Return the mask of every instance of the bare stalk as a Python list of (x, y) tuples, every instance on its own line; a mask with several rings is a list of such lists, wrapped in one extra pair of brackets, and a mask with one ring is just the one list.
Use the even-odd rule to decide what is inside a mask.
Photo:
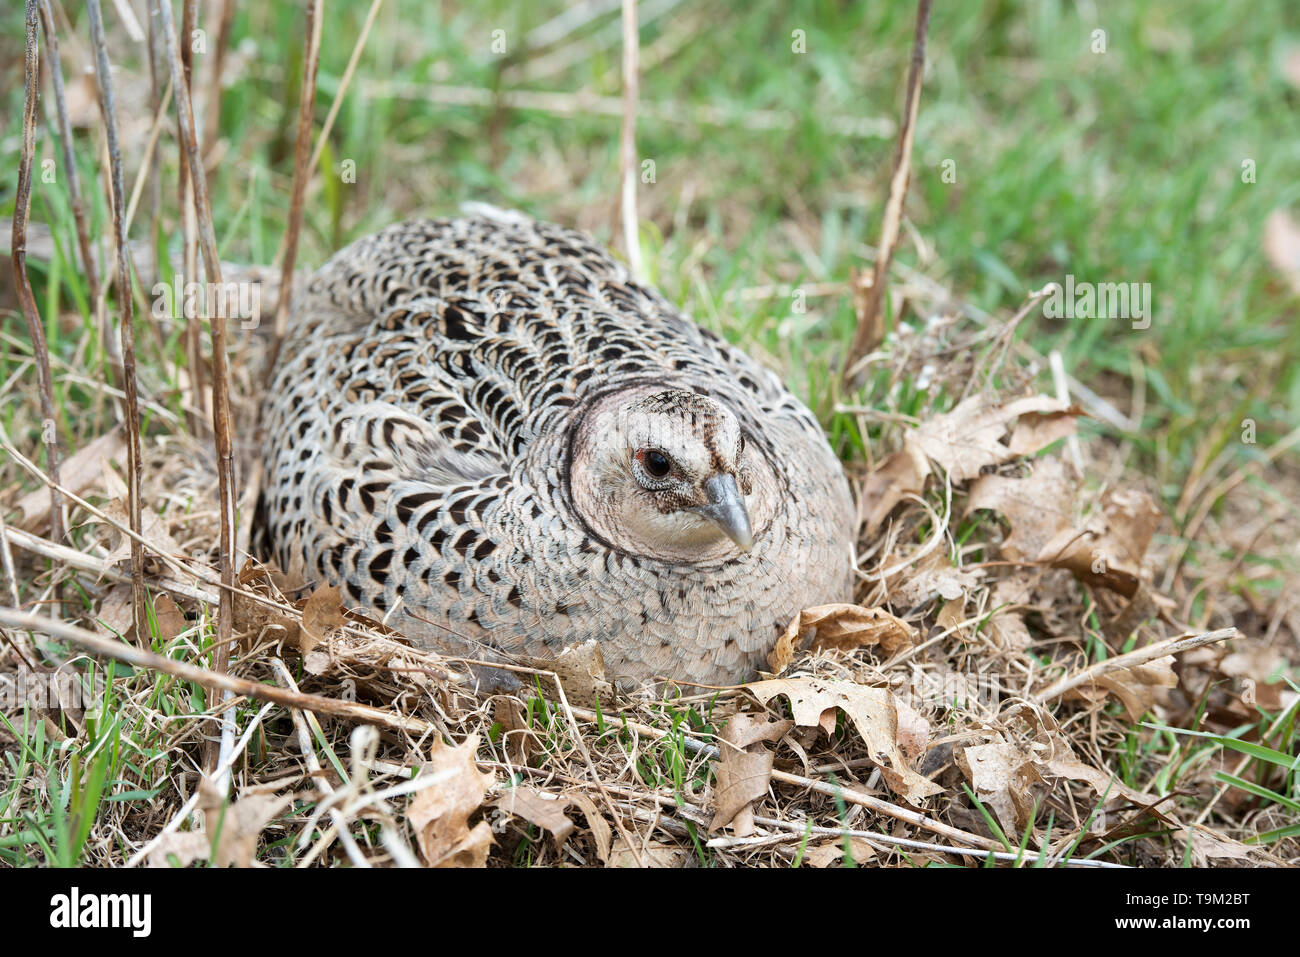
[(884, 299), (887, 289), (887, 276), (897, 242), (903, 207), (910, 177), (911, 156), (925, 59), (925, 47), (932, 0), (918, 0), (917, 17), (903, 119), (899, 132), (889, 196), (886, 204), (871, 285), (860, 310), (854, 338), (844, 365), (843, 382), (846, 392), (859, 385), (863, 370), (859, 367), (863, 359), (884, 339)]
[(422, 719), (362, 704), (301, 692), (296, 693), (278, 686), (236, 677), (148, 651), (55, 619), (0, 606), (0, 627), (28, 630), (73, 643), (91, 653), (192, 681), (212, 690), (336, 716), (418, 736), (437, 731), (432, 724)]
[[(220, 528), (220, 576), (222, 587), (219, 600), (213, 668), (222, 675), (228, 670), (233, 616), (235, 514), (234, 465), (225, 324), (220, 317), (212, 317), (211, 325), (213, 377), (213, 427), (216, 450)], [(185, 81), (172, 12), (167, 2), (161, 2), (159, 10), (166, 53), (170, 68), (178, 113), (181, 146), (192, 183), (199, 238), (208, 282), (220, 285), (222, 281), (205, 174), (198, 146), (189, 88)]]
[(66, 101), (57, 30), (48, 0), (40, 0), (40, 17), (49, 62), (59, 130), (62, 162), (74, 220), (79, 252), (90, 300), (95, 311), (96, 328), (100, 330), (101, 342), (110, 364), (110, 376), (117, 381), (109, 383), (116, 385), (124, 378), (119, 344), (113, 336), (101, 296), (99, 271), (90, 243), (89, 230), (74, 149), (74, 143)]
[[(195, 399), (194, 403), (202, 412), (191, 424), (192, 433), (199, 436), (211, 430), (206, 418), (209, 412), (205, 383), (207, 378), (202, 349), (202, 315), (196, 303), (196, 307), (192, 312), (180, 307), (186, 321), (186, 349), (190, 380)], [(181, 161), (178, 172), (178, 208), (182, 233), (181, 281), (183, 290), (198, 279), (198, 253), (197, 216), (189, 171), (186, 163)], [(190, 38), (196, 19), (196, 11), (192, 0), (187, 0), (182, 11), (182, 36)], [(184, 84), (188, 95), (192, 90), (192, 53), (189, 43), (184, 43), (182, 50)], [(177, 142), (184, 145), (183, 118), (178, 107), (177, 116)], [(181, 303), (187, 302), (189, 297), (183, 297)], [(164, 56), (166, 49), (164, 35)]]
[(637, 168), (635, 139), (638, 80), (639, 37), (635, 0), (622, 0), (622, 13), (623, 47), (622, 58), (623, 102), (620, 153), (621, 217), (628, 260), (633, 276), (639, 281), (644, 279), (644, 267), (640, 245), (637, 206)]
[[(99, 93), (99, 104), (107, 140), (116, 259), (121, 345), (126, 406), (125, 432), (127, 437), (128, 463), (128, 513), (131, 530), (138, 534), (141, 528), (142, 457), (134, 328), (134, 308), (125, 221), (126, 199), (112, 81), (99, 0), (88, 0), (87, 8)], [(137, 641), (147, 641), (145, 594), (143, 576), (143, 550), (139, 540), (131, 540), (131, 567), (133, 602), (133, 616)]]
[(342, 76), (337, 91), (318, 137), (309, 165), (309, 170), (315, 171), (354, 74), (374, 22), (383, 4), (383, 0), (373, 0)]
[(1124, 654), (1098, 662), (1074, 674), (1065, 676), (1041, 691), (1033, 693), (1032, 700), (1042, 703), (1053, 700), (1081, 685), (1090, 684), (1097, 678), (1114, 672), (1133, 668), (1159, 658), (1170, 656), (1205, 645), (1242, 636), (1236, 628), (1228, 628), (1198, 635), (1181, 636), (1153, 643)]
[[(53, 480), (58, 482), (59, 458), (57, 427), (52, 390), (52, 377), (47, 342), (26, 269), (26, 246), (34, 157), (36, 107), (39, 78), (39, 55), (37, 43), (38, 8), (36, 0), (26, 0), (25, 95), (22, 142), (15, 207), (12, 225), (11, 254), (15, 283), (21, 308), (28, 327), (37, 373), (42, 413), (42, 435), (48, 470)], [(58, 491), (51, 487), (51, 527), (54, 540), (62, 540), (65, 526), (62, 501)]]
[(295, 149), (295, 161), (289, 221), (286, 229), (283, 259), (281, 265), (281, 286), (274, 319), (272, 337), (265, 374), (268, 379), (273, 374), (287, 327), (287, 320), (293, 293), (293, 274), (302, 222), (307, 183), (310, 177), (311, 132), (315, 101), (321, 34), (322, 0), (306, 0), (306, 29), (307, 37)]
[[(149, 270), (152, 285), (169, 278), (162, 275), (163, 264), (170, 261), (165, 252), (159, 226), (161, 215), (161, 178), (159, 174), (160, 153), (156, 150), (150, 154), (146, 180), (149, 190), (150, 225), (149, 232), (151, 256)], [(160, 111), (163, 85), (160, 70), (161, 57), (159, 48), (160, 36), (157, 24), (158, 19), (157, 0), (148, 0), (146, 7), (147, 33), (147, 56), (150, 78), (150, 106), (156, 116)]]

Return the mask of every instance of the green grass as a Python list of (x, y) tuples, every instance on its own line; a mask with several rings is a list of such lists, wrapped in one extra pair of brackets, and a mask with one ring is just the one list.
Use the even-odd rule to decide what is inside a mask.
[[(1300, 349), (1295, 302), (1264, 261), (1259, 240), (1267, 213), (1300, 201), (1300, 143), (1293, 120), (1300, 92), (1288, 86), (1278, 66), (1288, 44), (1300, 43), (1300, 10), (1277, 1), (1241, 11), (1214, 1), (1100, 4), (1094, 23), (1073, 4), (990, 2), (938, 6), (934, 15), (907, 214), (932, 255), (923, 263), (909, 240), (898, 255), (986, 311), (1014, 309), (1027, 290), (1072, 273), (1081, 281), (1150, 282), (1156, 307), (1151, 329), (1136, 332), (1126, 320), (1037, 320), (1025, 334), (1038, 349), (1060, 348), (1075, 375), (1123, 402), (1135, 364), (1143, 368), (1148, 398), (1137, 450), (1173, 499), (1196, 455), (1238, 442), (1243, 417), (1259, 423), (1261, 446), (1286, 431), (1300, 409)], [(822, 410), (854, 316), (845, 296), (814, 297), (807, 315), (793, 315), (786, 297), (733, 305), (727, 293), (773, 281), (843, 281), (863, 260), (861, 245), (875, 242), (892, 160), (893, 138), (842, 135), (840, 120), (897, 117), (913, 21), (912, 3), (850, 4), (793, 2), (680, 7), (644, 25), (640, 155), (655, 162), (656, 182), (641, 186), (653, 278), (704, 322), (764, 354), (789, 359), (793, 379)], [(491, 51), (492, 31), (503, 30), (509, 56), (517, 55), (528, 32), (562, 7), (491, 2), (441, 15), (439, 5), (390, 0), (378, 19), (323, 161), (322, 187), (308, 207), (301, 262), (314, 264), (347, 241), (404, 216), (452, 213), (464, 199), (488, 200), (564, 221), (592, 222), (606, 239), (615, 188), (617, 118), (443, 105), (418, 93), (434, 83), (491, 90), (506, 59)], [(222, 102), (221, 135), (229, 144), (213, 181), (213, 208), (223, 257), (267, 262), (280, 241), (288, 206), (302, 14), (290, 4), (240, 5), (232, 42), (246, 45)], [(618, 96), (618, 47), (604, 20), (571, 66), (529, 82), (508, 71), (501, 86)], [(330, 105), (368, 5), (358, 2), (332, 8), (324, 34), (317, 123)], [(56, 355), (72, 359), (85, 332), (56, 329), (55, 306), (84, 310), (85, 292), (75, 261), (64, 261), (36, 281)], [(37, 182), (32, 218), (52, 222), (65, 256), (75, 248), (64, 190)], [(8, 84), (6, 142), (17, 144), (21, 83)], [(681, 117), (708, 106), (723, 118), (717, 124), (663, 119), (659, 105), (673, 103)], [(176, 330), (162, 342), (142, 341), (145, 362), (161, 368), (156, 351), (180, 349)], [(789, 130), (752, 129), (757, 110), (787, 117)], [(82, 178), (93, 184), (95, 151), (82, 142)], [(15, 163), (0, 169), (0, 193), (12, 194)], [(21, 35), (20, 9), (3, 15), (10, 37)], [(1092, 53), (1091, 32), (1106, 29), (1106, 53)], [(791, 52), (794, 30), (806, 33), (806, 53)], [(98, 198), (93, 221), (102, 237), (107, 216)], [(1244, 160), (1255, 162), (1255, 184), (1241, 182)], [(340, 181), (343, 162), (354, 164), (356, 183)], [(792, 244), (786, 227), (793, 222), (804, 238)], [(64, 395), (62, 408), (87, 397)]]
[[(1127, 439), (1169, 503), (1177, 499), (1189, 471), (1226, 449), (1246, 463), (1300, 421), (1300, 337), (1296, 300), (1260, 252), (1264, 219), (1275, 208), (1300, 209), (1300, 92), (1282, 78), (1281, 56), (1300, 41), (1300, 8), (1276, 0), (1246, 7), (1205, 0), (1165, 0), (1087, 5), (990, 0), (935, 6), (917, 139), (900, 266), (915, 268), (987, 313), (1010, 314), (1029, 290), (1060, 279), (1151, 283), (1156, 315), (1146, 331), (1119, 320), (1028, 320), (1021, 335), (1040, 352), (1059, 349), (1074, 374), (1126, 410), (1136, 373), (1147, 395), (1141, 427)], [(844, 122), (898, 117), (913, 25), (913, 3), (763, 2), (680, 6), (644, 25), (639, 157), (655, 162), (655, 182), (641, 185), (643, 243), (653, 280), (700, 321), (781, 367), (828, 424), (837, 447), (852, 456), (864, 443), (850, 419), (831, 416), (835, 376), (855, 320), (847, 294), (810, 295), (807, 313), (794, 312), (790, 297), (738, 298), (757, 285), (845, 283), (877, 240), (894, 152), (893, 136), (846, 135)], [(618, 117), (449, 105), (426, 93), (435, 84), (619, 96), (619, 45), (607, 19), (582, 42), (586, 54), (558, 72), (525, 82), (491, 48), (493, 30), (504, 30), (509, 51), (564, 5), (490, 2), (465, 6), (387, 0), (322, 160), (322, 175), (308, 207), (298, 262), (314, 266), (342, 244), (405, 216), (453, 214), (463, 200), (487, 201), (589, 228), (608, 243), (616, 192)], [(0, 862), (73, 864), (87, 859), (87, 822), (111, 802), (143, 800), (182, 772), (150, 714), (181, 722), (207, 707), (203, 689), (156, 674), (131, 681), (140, 702), (95, 725), (73, 748), (51, 740), (42, 724), (15, 727), (0, 792)], [(218, 242), (224, 259), (270, 263), (287, 219), (303, 28), (297, 4), (239, 4), (220, 126), (224, 152), (211, 184)], [(106, 371), (78, 258), (62, 171), (53, 183), (35, 182), (31, 219), (50, 226), (58, 252), (50, 264), (32, 262), (32, 278), (55, 365), (59, 434), (70, 451), (104, 430), (114, 416), (104, 392), (63, 373), (103, 382)], [(0, 12), (0, 144), (0, 215), (12, 214), (22, 102), (20, 4)], [(1189, 744), (1171, 729), (1122, 742), (1123, 779), (1136, 787), (1154, 767), (1163, 794), (1236, 738)], [(20, 357), (31, 353), (21, 316), (0, 312), (0, 383), (20, 382), (0, 395), (0, 424), (26, 449), (38, 439)], [(169, 414), (183, 416), (173, 371), (185, 354), (179, 324), (139, 322), (141, 392)], [(334, 98), (368, 3), (331, 4), (324, 31), (316, 130)], [(1269, 755), (1254, 754), (1249, 777), (1223, 774), (1221, 783), (1294, 810), (1298, 774)], [(636, 774), (681, 795), (694, 758), (675, 734), (639, 750)], [(109, 228), (94, 134), (80, 132), (77, 156), (97, 247), (107, 257)], [(571, 747), (568, 730), (539, 698), (527, 716), (557, 753)], [(1279, 716), (1261, 716), (1255, 735), (1277, 754), (1295, 749), (1294, 712), (1268, 737)], [(144, 75), (137, 52), (120, 33), (112, 35), (122, 92)], [(935, 398), (905, 380), (890, 400), (899, 413), (921, 413)], [(710, 736), (710, 709), (672, 711), (675, 729)], [(175, 184), (175, 147), (163, 141), (164, 190)], [(52, 128), (38, 130), (38, 162), (56, 156)], [(147, 194), (131, 234), (147, 249)], [(143, 137), (126, 140), (129, 189)], [(1258, 446), (1239, 441), (1244, 418), (1258, 422)], [(1106, 53), (1090, 50), (1095, 28), (1106, 29)], [(806, 31), (806, 53), (791, 52), (793, 30)], [(1298, 505), (1258, 486), (1295, 519)], [(783, 116), (786, 128), (760, 128), (756, 117)], [(179, 640), (163, 651), (191, 658), (191, 645)], [(65, 42), (65, 74), (81, 65)], [(324, 762), (339, 769), (339, 758), (320, 740)], [(704, 107), (716, 111), (716, 123), (691, 118)], [(1242, 182), (1242, 163), (1250, 160), (1255, 182)], [(1254, 588), (1284, 588), (1280, 574)], [(83, 36), (84, 11), (68, 9)]]

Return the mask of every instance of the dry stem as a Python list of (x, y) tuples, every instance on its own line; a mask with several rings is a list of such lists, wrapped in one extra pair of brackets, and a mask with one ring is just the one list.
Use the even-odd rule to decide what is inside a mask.
[(622, 0), (622, 54), (623, 108), (620, 147), (621, 219), (629, 265), (634, 277), (639, 281), (644, 280), (644, 267), (640, 245), (637, 206), (637, 172), (635, 137), (638, 84), (638, 67), (639, 39), (635, 0)]
[(874, 266), (872, 282), (859, 315), (856, 331), (844, 367), (843, 380), (846, 391), (859, 385), (863, 370), (857, 367), (884, 337), (883, 312), (888, 272), (898, 238), (903, 206), (910, 177), (911, 156), (924, 64), (931, 0), (918, 0), (917, 17), (912, 57), (909, 71), (905, 110), (899, 133), (893, 174), (881, 228), (881, 238)]
[(308, 39), (304, 60), (304, 73), (301, 87), (290, 214), (285, 236), (284, 255), (281, 265), (281, 286), (275, 314), (266, 370), (267, 380), (273, 375), (286, 330), (293, 289), (293, 272), (295, 266), (307, 184), (311, 171), (309, 164), (312, 118), (314, 110), (321, 35), (322, 0), (306, 0), (306, 31)]
[[(33, 356), (37, 371), (42, 413), (42, 436), (49, 471), (56, 481), (59, 474), (59, 457), (57, 428), (52, 391), (52, 379), (47, 341), (26, 268), (26, 236), (31, 194), (34, 153), (36, 107), (39, 78), (39, 55), (37, 43), (38, 10), (36, 0), (26, 0), (25, 93), (22, 144), (12, 229), (11, 254), (15, 283), (21, 307), (32, 341)], [(51, 520), (54, 538), (62, 539), (65, 526), (62, 503), (57, 490), (51, 485)]]
[[(99, 0), (87, 0), (87, 10), (94, 53), (100, 108), (108, 146), (119, 307), (121, 312), (120, 329), (126, 409), (125, 429), (128, 453), (128, 512), (131, 530), (138, 534), (141, 529), (141, 488), (143, 473), (134, 328), (134, 307), (125, 218), (126, 200), (112, 80)], [(134, 620), (137, 640), (142, 641), (147, 633), (143, 568), (143, 550), (139, 540), (131, 540), (131, 566)]]

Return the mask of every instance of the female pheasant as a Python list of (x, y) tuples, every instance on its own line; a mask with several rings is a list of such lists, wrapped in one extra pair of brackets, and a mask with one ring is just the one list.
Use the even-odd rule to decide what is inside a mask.
[(851, 597), (853, 510), (846, 480), (813, 415), (769, 371), (684, 316), (658, 292), (632, 280), (624, 267), (578, 232), (500, 212), (485, 217), (405, 222), (339, 251), (316, 275), (295, 308), (267, 407), (265, 522), (272, 552), (285, 570), (341, 586), (351, 599), (425, 647), (492, 661), (513, 653), (548, 658), (573, 642), (597, 639), (611, 678), (667, 677), (710, 685), (748, 679), (792, 617), (804, 607)]

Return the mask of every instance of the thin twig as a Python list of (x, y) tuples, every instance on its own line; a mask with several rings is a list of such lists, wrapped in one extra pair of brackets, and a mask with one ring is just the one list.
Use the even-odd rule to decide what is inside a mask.
[(882, 223), (879, 250), (874, 266), (871, 286), (866, 290), (864, 303), (858, 314), (857, 328), (844, 366), (843, 383), (847, 392), (858, 385), (864, 370), (857, 367), (884, 337), (884, 299), (887, 288), (887, 275), (897, 242), (904, 201), (909, 183), (912, 148), (925, 60), (925, 48), (932, 0), (918, 0), (916, 24), (903, 119), (899, 132), (893, 174)]
[[(214, 668), (223, 674), (228, 667), (233, 617), (235, 513), (234, 464), (225, 325), (222, 317), (213, 317), (211, 323), (213, 378), (213, 426), (216, 449), (220, 524), (219, 564), (222, 587), (219, 600)], [(159, 9), (178, 112), (181, 140), (193, 186), (195, 210), (207, 281), (219, 286), (222, 282), (205, 173), (198, 147), (189, 89), (183, 76), (172, 14), (168, 2), (162, 2)]]
[[(798, 840), (805, 832), (821, 836), (858, 838), (873, 844), (881, 844), (923, 851), (930, 851), (959, 856), (986, 858), (991, 854), (995, 860), (1013, 863), (1027, 862), (1027, 858), (1032, 859), (1033, 854), (983, 850), (956, 847), (915, 840), (869, 831), (812, 825), (796, 821), (787, 821), (754, 815), (755, 823), (770, 827), (778, 827), (792, 832), (789, 837), (781, 836), (781, 840)], [(774, 840), (774, 836), (764, 838), (716, 838), (708, 842), (708, 847), (730, 847)], [(1107, 869), (1111, 868), (1128, 869), (1123, 865), (1091, 860), (1072, 859), (1064, 862), (1065, 866)]]
[[(160, 271), (165, 260), (164, 241), (160, 227), (162, 207), (159, 151), (154, 151), (150, 156), (147, 170), (143, 170), (149, 187), (150, 217), (149, 231), (151, 255), (149, 267), (150, 287), (164, 279)], [(156, 116), (160, 112), (159, 108), (162, 96), (162, 81), (160, 69), (161, 54), (160, 47), (161, 33), (159, 25), (158, 0), (148, 0), (146, 7), (147, 31), (147, 57), (150, 79), (150, 105)]]
[(280, 704), (286, 707), (310, 710), (417, 736), (436, 732), (436, 727), (423, 719), (358, 703), (302, 692), (295, 693), (286, 689), (204, 668), (130, 645), (55, 619), (10, 608), (0, 607), (0, 627), (23, 629), (72, 643), (92, 653), (194, 682), (208, 689)]
[(855, 804), (960, 842), (987, 850), (998, 850), (1002, 845), (990, 839), (952, 827), (926, 815), (888, 802), (859, 791), (778, 770), (772, 770), (772, 780), (791, 784), (813, 790), (828, 796), (840, 798), (847, 803)]
[[(22, 141), (14, 215), (12, 223), (11, 255), (15, 284), (21, 308), (29, 331), (36, 365), (42, 413), (42, 436), (49, 472), (56, 482), (59, 474), (59, 451), (49, 354), (43, 326), (26, 269), (26, 237), (31, 195), (35, 144), (35, 128), (39, 73), (39, 53), (37, 43), (38, 8), (36, 0), (26, 0), (25, 93)], [(62, 501), (57, 490), (51, 485), (51, 520), (54, 538), (61, 540), (65, 529)]]
[[(316, 138), (316, 143), (307, 166), (308, 174), (307, 196), (309, 201), (319, 188), (321, 180), (315, 175), (334, 124), (354, 75), (375, 19), (382, 8), (383, 0), (373, 0), (341, 79), (320, 132)], [(287, 230), (281, 237), (280, 245), (273, 260), (280, 263), (284, 258), (288, 236)], [(273, 363), (268, 363), (268, 376), (274, 367)]]
[(1110, 673), (1139, 666), (1155, 659), (1178, 654), (1204, 645), (1243, 636), (1236, 628), (1227, 628), (1203, 634), (1177, 637), (1153, 643), (1124, 654), (1098, 662), (1072, 675), (1065, 676), (1044, 689), (1032, 694), (1032, 700), (1042, 703), (1053, 700), (1081, 685), (1092, 683), (1097, 678)]
[(286, 330), (293, 289), (293, 276), (302, 221), (307, 182), (311, 174), (309, 165), (312, 119), (314, 110), (321, 35), (322, 0), (305, 0), (307, 45), (304, 58), (304, 72), (301, 86), (290, 213), (285, 235), (284, 256), (281, 265), (281, 287), (274, 317), (272, 336), (265, 373), (267, 380), (273, 375)]
[[(128, 453), (128, 515), (132, 531), (138, 534), (141, 529), (141, 489), (143, 472), (134, 330), (134, 307), (125, 220), (126, 200), (113, 87), (99, 0), (88, 0), (87, 7), (99, 93), (99, 104), (108, 145), (111, 193), (117, 273), (117, 297), (120, 313), (120, 330), (125, 398), (125, 427)], [(131, 542), (131, 564), (134, 624), (137, 641), (145, 642), (147, 634), (146, 599), (143, 576), (143, 547), (134, 537)]]
[(622, 0), (622, 56), (623, 112), (621, 129), (620, 150), (621, 218), (628, 261), (633, 277), (639, 281), (644, 281), (644, 267), (640, 245), (637, 206), (637, 184), (638, 166), (636, 156), (635, 136), (638, 87), (638, 68), (639, 38), (635, 0)]
[(120, 21), (131, 41), (138, 44), (144, 41), (145, 35), (141, 26), (128, 0), (113, 0), (113, 4)]
[[(3, 568), (9, 587), (11, 599), (16, 607), (21, 605), (14, 562), (9, 539), (9, 530), (3, 516), (3, 510), (0, 510), (0, 564)], [(29, 670), (35, 671), (35, 666), (28, 654), (23, 642), (0, 631), (0, 635), (22, 661)]]
[[(207, 377), (202, 348), (202, 321), (207, 301), (196, 301), (191, 308), (185, 308), (189, 298), (181, 295), (180, 302), (173, 304), (178, 319), (184, 316), (186, 331), (186, 349), (190, 384), (194, 397), (194, 403), (201, 411), (199, 416), (191, 417), (190, 426), (192, 435), (205, 436), (211, 432), (211, 424), (207, 419), (209, 411), (205, 384)], [(198, 279), (198, 214), (193, 198), (193, 187), (188, 164), (182, 159), (178, 166), (177, 194), (178, 198), (178, 212), (182, 233), (182, 250), (180, 266), (182, 291)], [(192, 69), (190, 45), (187, 41), (182, 56), (184, 84), (187, 95), (192, 95)], [(192, 29), (197, 14), (192, 1), (187, 0), (182, 12), (182, 30)], [(165, 22), (159, 9), (160, 31), (163, 35), (163, 55), (167, 56), (167, 38), (172, 33), (170, 5)], [(184, 118), (178, 102), (177, 117), (177, 140), (181, 150), (185, 150)], [(172, 72), (174, 86), (176, 75)]]
[(124, 377), (119, 343), (114, 338), (101, 297), (99, 271), (91, 246), (84, 199), (82, 194), (72, 131), (66, 101), (57, 31), (48, 0), (40, 0), (40, 11), (42, 30), (48, 54), (60, 139), (62, 163), (73, 215), (80, 257), (89, 297), (95, 311), (96, 327), (100, 332), (102, 346), (110, 363), (110, 373), (119, 383)]
[(373, 0), (355, 44), (320, 132), (307, 167), (309, 176), (316, 170), (328, 139), (349, 87), (373, 24), (382, 7), (384, 0)]

